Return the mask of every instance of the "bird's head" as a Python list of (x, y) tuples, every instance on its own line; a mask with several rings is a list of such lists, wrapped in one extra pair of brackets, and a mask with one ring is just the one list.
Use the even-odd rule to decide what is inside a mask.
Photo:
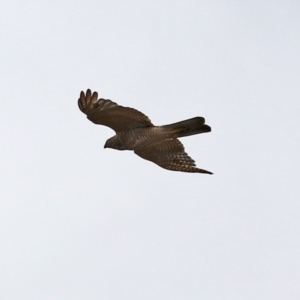
[(118, 150), (125, 150), (124, 144), (123, 143), (121, 139), (118, 135), (116, 135), (107, 140), (104, 146), (104, 148), (110, 148)]

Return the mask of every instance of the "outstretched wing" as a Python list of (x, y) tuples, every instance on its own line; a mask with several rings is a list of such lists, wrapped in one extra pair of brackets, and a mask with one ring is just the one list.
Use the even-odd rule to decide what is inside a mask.
[(214, 174), (210, 172), (202, 169), (200, 169), (195, 167), (195, 161), (184, 151), (184, 147), (182, 143), (178, 139), (174, 138), (175, 139), (169, 139), (145, 148), (136, 150), (134, 152), (141, 157), (145, 159), (153, 162), (161, 167), (169, 170), (185, 172)]
[(86, 95), (82, 90), (78, 101), (78, 105), (81, 111), (86, 114), (88, 119), (94, 123), (104, 125), (109, 127), (118, 132), (126, 130), (130, 130), (136, 128), (147, 127), (154, 126), (148, 117), (139, 111), (132, 108), (126, 107), (121, 106), (114, 102), (110, 100), (106, 99), (98, 99), (98, 93), (96, 92), (91, 93), (91, 89), (87, 89)]

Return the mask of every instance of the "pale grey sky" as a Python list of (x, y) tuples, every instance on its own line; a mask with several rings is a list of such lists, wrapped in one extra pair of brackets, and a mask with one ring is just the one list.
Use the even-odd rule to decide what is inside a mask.
[[(0, 298), (5, 300), (72, 299), (208, 299), (219, 300), (300, 299), (300, 210), (299, 163), (300, 143), (299, 135), (300, 91), (300, 1), (9, 1), (3, 0), (0, 5), (1, 39), (1, 137), (0, 266)], [(79, 92), (88, 88), (98, 91), (100, 97), (109, 98), (121, 105), (133, 107), (148, 115), (154, 124), (160, 125), (202, 115), (213, 132), (181, 139), (187, 151), (199, 167), (215, 172), (212, 176), (167, 171), (129, 152), (103, 149), (105, 141), (114, 134), (111, 129), (90, 123), (76, 106)]]

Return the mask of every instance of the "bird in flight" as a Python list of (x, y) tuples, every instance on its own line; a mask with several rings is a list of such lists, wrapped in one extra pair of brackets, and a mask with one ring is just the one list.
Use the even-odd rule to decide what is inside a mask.
[(183, 145), (177, 138), (208, 132), (211, 132), (211, 127), (205, 124), (205, 119), (201, 117), (196, 117), (168, 125), (158, 126), (153, 125), (149, 118), (138, 110), (128, 107), (121, 106), (110, 100), (102, 98), (98, 99), (98, 93), (87, 89), (86, 95), (82, 90), (78, 102), (79, 109), (86, 115), (88, 119), (94, 123), (107, 126), (114, 130), (116, 134), (105, 142), (104, 148), (110, 148), (120, 150), (133, 150), (135, 154), (158, 165), (163, 168), (174, 171), (214, 174), (210, 172), (196, 167), (195, 162), (185, 151)]

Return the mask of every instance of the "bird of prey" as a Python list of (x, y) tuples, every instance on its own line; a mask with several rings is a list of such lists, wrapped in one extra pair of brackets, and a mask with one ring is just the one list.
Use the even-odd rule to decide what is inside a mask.
[(201, 117), (196, 117), (168, 125), (158, 126), (153, 125), (149, 118), (138, 110), (128, 107), (121, 106), (110, 100), (102, 98), (98, 99), (98, 93), (87, 89), (86, 95), (82, 90), (78, 102), (79, 108), (87, 117), (93, 123), (107, 126), (114, 130), (116, 134), (105, 142), (104, 148), (110, 148), (120, 150), (133, 150), (135, 154), (158, 165), (163, 168), (175, 171), (212, 174), (211, 172), (197, 168), (193, 159), (184, 151), (184, 147), (178, 138), (212, 131), (209, 125), (205, 125), (205, 119)]

